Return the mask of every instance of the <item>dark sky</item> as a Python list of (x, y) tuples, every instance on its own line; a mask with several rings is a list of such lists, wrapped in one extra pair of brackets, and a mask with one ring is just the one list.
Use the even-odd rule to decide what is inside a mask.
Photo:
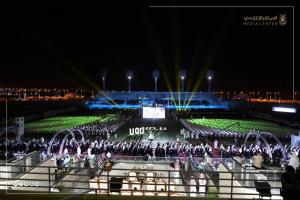
[[(207, 69), (214, 70), (213, 88), (229, 90), (291, 90), (292, 86), (292, 8), (150, 8), (151, 3), (127, 4), (115, 4), (108, 5), (67, 5), (63, 6), (55, 5), (42, 5), (37, 8), (26, 6), (8, 7), (1, 19), (1, 43), (0, 48), (2, 56), (0, 60), (1, 69), (0, 78), (0, 87), (80, 87), (93, 89), (100, 83), (98, 74), (101, 69), (107, 69), (108, 73), (107, 87), (111, 90), (126, 90), (127, 84), (125, 77), (125, 70), (130, 69), (134, 70), (133, 90), (153, 90), (153, 84), (151, 77), (151, 71), (156, 68), (160, 69), (159, 90), (167, 90), (167, 80), (175, 91), (177, 87), (176, 79), (179, 68), (184, 68), (187, 72), (188, 79), (186, 86), (188, 90), (204, 90), (208, 87), (203, 75)], [(273, 16), (286, 13), (287, 19), (287, 26), (243, 26), (243, 17), (256, 15)], [(300, 81), (295, 76), (297, 87)]]

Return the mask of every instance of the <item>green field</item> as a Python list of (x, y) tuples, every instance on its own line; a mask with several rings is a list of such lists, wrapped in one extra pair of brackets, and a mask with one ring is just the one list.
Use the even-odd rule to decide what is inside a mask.
[(227, 119), (190, 119), (189, 122), (197, 125), (218, 129), (222, 129), (235, 132), (242, 133), (246, 133), (250, 131), (250, 130), (265, 131), (277, 134), (297, 134), (299, 130), (294, 129), (274, 123), (260, 120), (247, 120)]
[(27, 123), (25, 123), (25, 131), (28, 132), (56, 132), (66, 128), (72, 128), (86, 124), (99, 122), (102, 123), (116, 120), (116, 116), (111, 114), (110, 115), (100, 116), (66, 116), (52, 117), (33, 122)]

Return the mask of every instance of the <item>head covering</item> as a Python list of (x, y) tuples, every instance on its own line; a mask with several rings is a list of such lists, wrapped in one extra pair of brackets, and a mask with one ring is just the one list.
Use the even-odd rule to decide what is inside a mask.
[(292, 151), (292, 155), (289, 161), (288, 165), (295, 167), (293, 168), (296, 169), (299, 167), (299, 158), (294, 151), (293, 153)]
[(192, 175), (190, 178), (190, 185), (192, 186), (196, 185), (196, 181), (194, 177)]
[(199, 180), (199, 185), (206, 185), (206, 179), (204, 174), (202, 173), (200, 173)]

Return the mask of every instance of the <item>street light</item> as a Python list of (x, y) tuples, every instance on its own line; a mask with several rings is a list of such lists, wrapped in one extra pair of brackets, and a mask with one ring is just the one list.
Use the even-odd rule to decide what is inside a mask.
[(102, 80), (102, 90), (105, 91), (106, 90), (105, 85), (105, 81), (107, 77), (107, 71), (105, 70), (101, 70), (100, 75), (100, 76)]
[(185, 80), (187, 75), (186, 71), (182, 69), (182, 70), (179, 71), (179, 77), (181, 80), (181, 91), (184, 92), (184, 80)]
[(208, 92), (211, 92), (211, 82), (213, 78), (213, 71), (209, 70), (208, 70), (206, 74), (207, 80), (208, 78)]
[(155, 84), (155, 92), (157, 92), (157, 80), (160, 76), (160, 74), (159, 70), (155, 69), (152, 73), (152, 78), (154, 78)]
[(128, 92), (131, 92), (131, 81), (133, 77), (133, 73), (134, 74), (132, 70), (127, 70), (126, 73), (126, 77), (128, 80)]

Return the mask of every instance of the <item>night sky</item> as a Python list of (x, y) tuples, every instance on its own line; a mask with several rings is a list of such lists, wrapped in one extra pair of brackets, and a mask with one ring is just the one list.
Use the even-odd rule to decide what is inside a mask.
[[(152, 70), (156, 68), (160, 70), (161, 74), (158, 86), (159, 90), (168, 90), (166, 82), (170, 82), (173, 91), (177, 89), (176, 79), (179, 69), (184, 68), (187, 72), (186, 90), (206, 90), (207, 84), (204, 76), (207, 69), (214, 70), (213, 88), (217, 90), (263, 90), (282, 91), (291, 90), (292, 86), (292, 8), (150, 8), (151, 3), (137, 4), (125, 4), (72, 6), (44, 5), (38, 8), (8, 7), (1, 19), (1, 60), (0, 87), (80, 87), (88, 89), (95, 89), (100, 84), (99, 75), (100, 69), (108, 70), (107, 89), (112, 90), (127, 90), (127, 82), (125, 75), (126, 68), (134, 71), (132, 90), (153, 90)], [(272, 16), (286, 13), (288, 23), (284, 26), (243, 26), (243, 17), (257, 15)], [(300, 85), (296, 76), (296, 87)]]

